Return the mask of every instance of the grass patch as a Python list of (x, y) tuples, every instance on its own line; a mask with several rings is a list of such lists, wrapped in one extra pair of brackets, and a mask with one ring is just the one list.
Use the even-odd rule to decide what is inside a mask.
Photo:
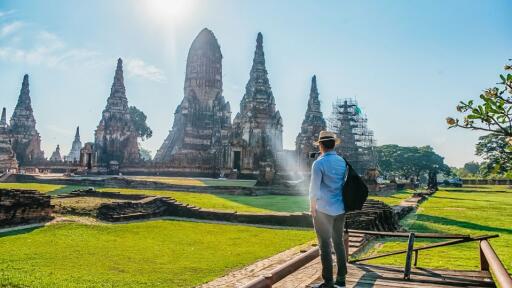
[(228, 211), (249, 212), (259, 213), (278, 212), (298, 212), (307, 211), (308, 207), (307, 196), (283, 196), (279, 195), (249, 196), (223, 195), (203, 193), (183, 192), (156, 190), (145, 190), (117, 188), (102, 188), (97, 191), (110, 192), (119, 192), (125, 194), (141, 194), (155, 196), (166, 196), (171, 197), (182, 203), (208, 209)]
[(234, 269), (239, 268), (287, 249), (314, 240), (313, 231), (287, 230), (277, 230), (242, 226), (170, 221), (151, 221), (138, 223), (110, 225), (58, 224), (23, 232), (0, 235), (0, 246), (2, 250), (0, 257), (0, 283), (5, 287), (177, 287), (192, 287), (219, 277)]
[[(505, 186), (466, 186), (462, 188), (442, 188), (427, 201), (422, 204), (417, 214), (407, 218), (402, 222), (410, 231), (425, 232), (449, 233), (477, 235), (490, 234), (500, 234), (499, 238), (489, 240), (506, 267), (512, 270), (512, 251), (510, 247), (512, 240), (512, 190)], [(418, 266), (437, 268), (468, 269), (479, 270), (479, 262), (478, 243), (474, 242), (419, 252)], [(369, 253), (382, 253), (406, 248), (406, 240), (386, 239)], [(369, 262), (376, 264), (404, 265), (405, 255), (399, 255), (374, 260)], [(417, 240), (417, 246), (433, 242), (427, 240)]]
[(275, 195), (251, 196), (225, 195), (220, 196), (227, 200), (238, 203), (248, 206), (260, 208), (269, 210), (277, 212), (300, 212), (309, 211), (309, 198), (306, 196), (297, 196)]
[(0, 188), (7, 189), (19, 189), (36, 190), (42, 193), (47, 193), (61, 189), (63, 189), (67, 186), (63, 185), (44, 184), (38, 183), (0, 183)]
[(380, 196), (370, 195), (369, 198), (372, 199), (381, 201), (391, 206), (399, 205), (402, 201), (411, 197), (414, 191), (415, 190), (408, 189), (404, 189), (406, 190), (400, 190), (391, 194), (392, 195), (386, 196)]

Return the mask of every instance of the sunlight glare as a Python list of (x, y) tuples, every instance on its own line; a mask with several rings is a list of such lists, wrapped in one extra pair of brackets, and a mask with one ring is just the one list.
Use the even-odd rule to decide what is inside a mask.
[(195, 1), (191, 0), (148, 0), (144, 2), (145, 4), (148, 16), (149, 17), (160, 23), (175, 23), (180, 22), (187, 18), (192, 10)]

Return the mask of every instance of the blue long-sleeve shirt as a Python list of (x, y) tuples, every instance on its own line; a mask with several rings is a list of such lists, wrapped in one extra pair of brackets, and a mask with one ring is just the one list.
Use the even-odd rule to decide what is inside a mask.
[(320, 156), (312, 165), (309, 193), (310, 200), (316, 199), (316, 209), (319, 211), (333, 216), (345, 213), (342, 193), (343, 185), (345, 180), (346, 168), (346, 163), (344, 159), (337, 155), (335, 151), (329, 151)]

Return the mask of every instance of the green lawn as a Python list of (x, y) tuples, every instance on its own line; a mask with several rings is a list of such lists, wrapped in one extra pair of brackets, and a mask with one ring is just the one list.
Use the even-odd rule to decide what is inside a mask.
[(378, 196), (370, 195), (369, 198), (372, 199), (381, 201), (391, 206), (399, 205), (402, 201), (406, 199), (411, 197), (414, 191), (410, 189), (404, 189), (406, 190), (401, 190), (391, 194), (392, 195), (386, 196)]
[(192, 287), (219, 277), (234, 269), (239, 268), (287, 249), (314, 240), (313, 231), (289, 230), (278, 230), (241, 226), (198, 223), (174, 221), (152, 221), (127, 224), (107, 225), (57, 224), (29, 231), (0, 235), (0, 246), (3, 250), (0, 254), (0, 287), (181, 287)]
[(65, 185), (39, 184), (41, 183), (0, 183), (0, 188), (11, 189), (23, 189), (36, 190), (42, 193), (46, 193), (62, 189), (66, 187)]
[(124, 189), (122, 188), (102, 188), (97, 191), (110, 191), (119, 192), (127, 194), (140, 194), (160, 196), (168, 196), (173, 198), (180, 202), (191, 205), (207, 209), (230, 211), (263, 213), (274, 212), (302, 212), (308, 210), (307, 196), (285, 196), (279, 195), (247, 196), (223, 195), (205, 193), (183, 192), (155, 190)]
[[(454, 233), (475, 235), (492, 234), (500, 234), (499, 238), (489, 240), (508, 270), (512, 270), (512, 250), (510, 245), (512, 241), (512, 190), (504, 186), (467, 186), (463, 188), (443, 188), (421, 205), (418, 213), (407, 218), (402, 222), (410, 231), (425, 232)], [(479, 262), (478, 243), (467, 243), (465, 244), (419, 252), (418, 266), (437, 268), (479, 269)], [(388, 239), (379, 242), (370, 253), (391, 251), (401, 249), (406, 249), (406, 240)], [(399, 255), (370, 261), (373, 263), (403, 265), (406, 255)], [(423, 245), (431, 241), (417, 240), (417, 245)]]

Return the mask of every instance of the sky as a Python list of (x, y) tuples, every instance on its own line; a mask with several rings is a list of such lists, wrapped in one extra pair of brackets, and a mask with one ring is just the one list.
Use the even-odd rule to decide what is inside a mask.
[(494, 86), (512, 54), (512, 1), (501, 0), (440, 1), (402, 1), (242, 0), (72, 0), (23, 1), (0, 0), (0, 106), (7, 108), (9, 118), (15, 106), (24, 74), (29, 74), (32, 103), (45, 154), (48, 158), (59, 143), (63, 154), (69, 153), (76, 126), (80, 126), (82, 142), (94, 141), (94, 131), (100, 120), (112, 83), (117, 57), (124, 60), (125, 83), (129, 103), (144, 111), (154, 136), (141, 144), (155, 154), (171, 128), (175, 109), (182, 99), (187, 52), (194, 38), (205, 27), (211, 29), (218, 39), (223, 56), (223, 95), (231, 104), (233, 116), (238, 112), (248, 79), (258, 31), (263, 33), (267, 68), (276, 104), (283, 118), (285, 148), (292, 149), (306, 110), (311, 78), (316, 73), (324, 117), (330, 117), (332, 103), (337, 99), (355, 98), (368, 118), (368, 127), (374, 131), (378, 145), (395, 144), (406, 146), (431, 145), (451, 166), (461, 166), (468, 161), (479, 160), (474, 154), (474, 146), (481, 134), (473, 131), (446, 128), (446, 116), (458, 116), (455, 107), (460, 100), (477, 99), (482, 90)]

